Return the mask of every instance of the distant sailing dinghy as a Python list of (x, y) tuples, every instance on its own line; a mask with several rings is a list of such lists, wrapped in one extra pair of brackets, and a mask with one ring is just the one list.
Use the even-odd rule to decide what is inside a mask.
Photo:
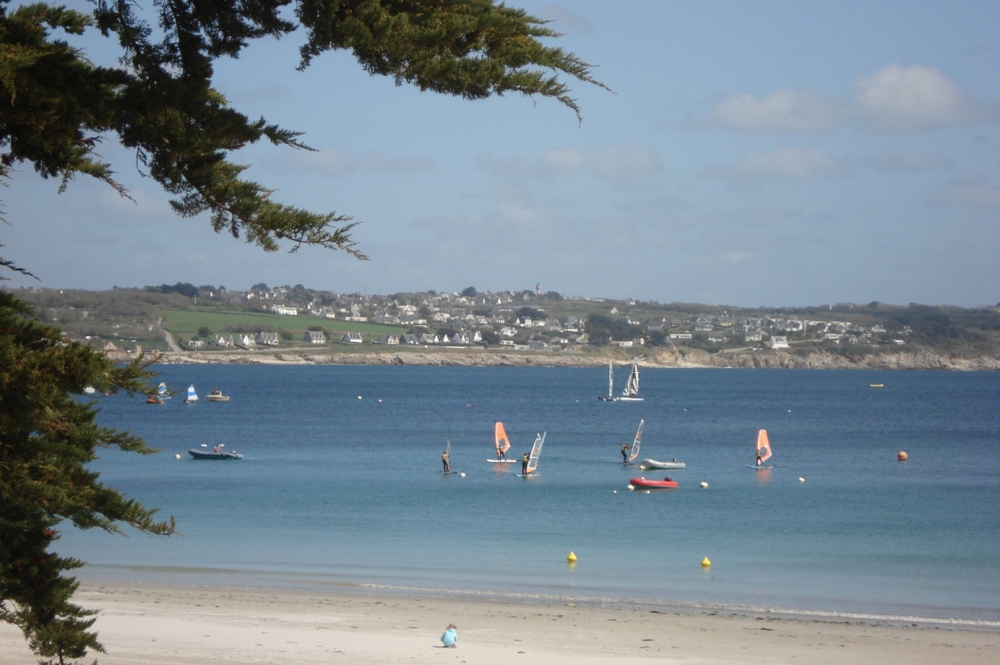
[(609, 363), (608, 396), (599, 396), (600, 400), (608, 402), (639, 402), (645, 399), (639, 396), (639, 368), (637, 363), (633, 361), (632, 366), (625, 388), (620, 396), (614, 395), (613, 363)]
[(170, 393), (167, 385), (165, 382), (161, 382), (158, 386), (157, 393), (157, 397), (161, 400), (166, 400), (172, 397)]
[(196, 404), (199, 398), (194, 387), (192, 383), (187, 390), (187, 396), (184, 401), (185, 404)]
[(498, 421), (495, 425), (495, 450), (497, 454), (497, 459), (489, 458), (487, 461), (491, 463), (512, 464), (518, 461), (506, 458), (506, 452), (510, 449), (511, 445), (502, 422)]
[(545, 441), (546, 433), (537, 434), (529, 455), (529, 460), (524, 473), (516, 474), (520, 477), (531, 477), (539, 475), (536, 471), (539, 462), (539, 458)]
[(757, 454), (756, 464), (747, 466), (758, 470), (772, 468), (772, 466), (765, 464), (772, 455), (772, 450), (769, 441), (768, 435), (765, 429), (761, 429), (758, 434), (756, 446), (756, 456)]

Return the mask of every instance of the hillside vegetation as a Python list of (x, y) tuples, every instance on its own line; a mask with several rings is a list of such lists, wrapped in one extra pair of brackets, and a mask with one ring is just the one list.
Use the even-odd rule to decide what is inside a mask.
[[(109, 350), (181, 351), (200, 356), (241, 352), (323, 355), (351, 354), (356, 361), (373, 353), (393, 353), (404, 362), (422, 362), (413, 355), (435, 351), (505, 353), (506, 357), (572, 355), (550, 363), (588, 363), (639, 358), (651, 363), (734, 366), (809, 367), (897, 367), (992, 368), (1000, 362), (1000, 309), (871, 303), (763, 310), (709, 305), (567, 298), (554, 292), (479, 292), (471, 287), (458, 294), (430, 292), (369, 296), (330, 293), (301, 287), (268, 287), (262, 283), (245, 292), (207, 286), (177, 285), (93, 292), (79, 290), (23, 289), (16, 293), (32, 305), (44, 321), (59, 326), (69, 336)], [(488, 355), (475, 361), (490, 364)]]

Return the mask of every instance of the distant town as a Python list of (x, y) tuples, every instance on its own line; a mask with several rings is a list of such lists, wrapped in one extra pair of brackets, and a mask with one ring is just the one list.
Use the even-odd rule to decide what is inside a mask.
[(341, 294), (305, 288), (259, 284), (245, 291), (182, 283), (98, 292), (60, 289), (22, 289), (15, 292), (37, 309), (41, 319), (63, 329), (67, 335), (110, 351), (134, 352), (138, 349), (176, 352), (292, 350), (299, 349), (342, 351), (366, 346), (367, 350), (418, 349), (469, 349), (542, 353), (608, 354), (652, 357), (667, 352), (685, 357), (716, 358), (719, 365), (750, 353), (781, 352), (787, 359), (821, 354), (851, 358), (906, 352), (967, 359), (1000, 357), (1000, 307), (973, 309), (934, 306), (838, 303), (801, 308), (758, 309), (649, 301), (574, 298), (540, 288), (517, 291), (480, 291), (471, 286), (460, 292), (402, 292), (385, 295)]

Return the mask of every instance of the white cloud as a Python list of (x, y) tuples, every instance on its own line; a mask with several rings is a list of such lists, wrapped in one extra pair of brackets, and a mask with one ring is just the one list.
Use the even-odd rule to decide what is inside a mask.
[(609, 180), (617, 180), (641, 178), (654, 174), (662, 168), (657, 155), (646, 146), (609, 147), (603, 150), (587, 151), (576, 149), (551, 150), (542, 157), (541, 162), (546, 169), (557, 175), (590, 175)]
[(946, 168), (952, 166), (952, 161), (944, 155), (914, 150), (892, 150), (883, 148), (880, 154), (868, 160), (869, 164), (877, 170), (887, 173), (911, 173)]
[(745, 92), (733, 94), (712, 109), (707, 120), (707, 125), (743, 131), (802, 133), (827, 133), (837, 131), (852, 123), (883, 131), (902, 131), (926, 129), (970, 122), (985, 117), (980, 106), (963, 94), (956, 84), (937, 69), (916, 65), (906, 67), (895, 62), (855, 81), (853, 95), (843, 100), (827, 99), (811, 91), (782, 89), (767, 96), (760, 96)]
[(957, 201), (969, 205), (979, 207), (1000, 208), (1000, 184), (988, 181), (985, 177), (979, 174), (972, 174), (955, 182), (946, 190), (940, 198), (947, 201)]
[(298, 151), (275, 160), (278, 168), (283, 170), (288, 168), (337, 176), (362, 171), (390, 172), (427, 171), (433, 169), (433, 163), (426, 158), (392, 157), (373, 151), (369, 151), (360, 156), (354, 156), (338, 149), (325, 149), (313, 152)]
[(641, 179), (659, 172), (662, 166), (656, 153), (646, 146), (628, 146), (589, 151), (574, 148), (554, 149), (547, 152), (534, 162), (521, 158), (506, 159), (483, 156), (476, 158), (480, 167), (498, 177), (509, 178), (548, 178), (564, 176), (590, 176), (612, 181)]
[(907, 67), (894, 63), (881, 69), (870, 76), (859, 79), (856, 84), (855, 110), (859, 119), (873, 128), (885, 130), (915, 130), (962, 123), (971, 120), (974, 115), (973, 104), (966, 98), (955, 84), (937, 69), (915, 65)]
[(780, 90), (767, 97), (760, 97), (747, 93), (735, 94), (717, 106), (710, 114), (709, 121), (712, 125), (747, 131), (798, 132), (831, 132), (843, 127), (845, 114), (839, 104), (822, 98), (811, 92), (799, 92), (791, 90)]
[(745, 158), (733, 166), (712, 169), (706, 175), (738, 180), (792, 179), (799, 180), (836, 177), (846, 172), (846, 167), (839, 161), (820, 149), (803, 150), (788, 148), (784, 148), (773, 151), (756, 153)]

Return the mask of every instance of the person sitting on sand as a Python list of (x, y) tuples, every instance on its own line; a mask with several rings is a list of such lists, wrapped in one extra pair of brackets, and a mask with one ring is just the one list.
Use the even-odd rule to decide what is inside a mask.
[(441, 638), (444, 647), (449, 648), (457, 648), (457, 626), (450, 623)]

